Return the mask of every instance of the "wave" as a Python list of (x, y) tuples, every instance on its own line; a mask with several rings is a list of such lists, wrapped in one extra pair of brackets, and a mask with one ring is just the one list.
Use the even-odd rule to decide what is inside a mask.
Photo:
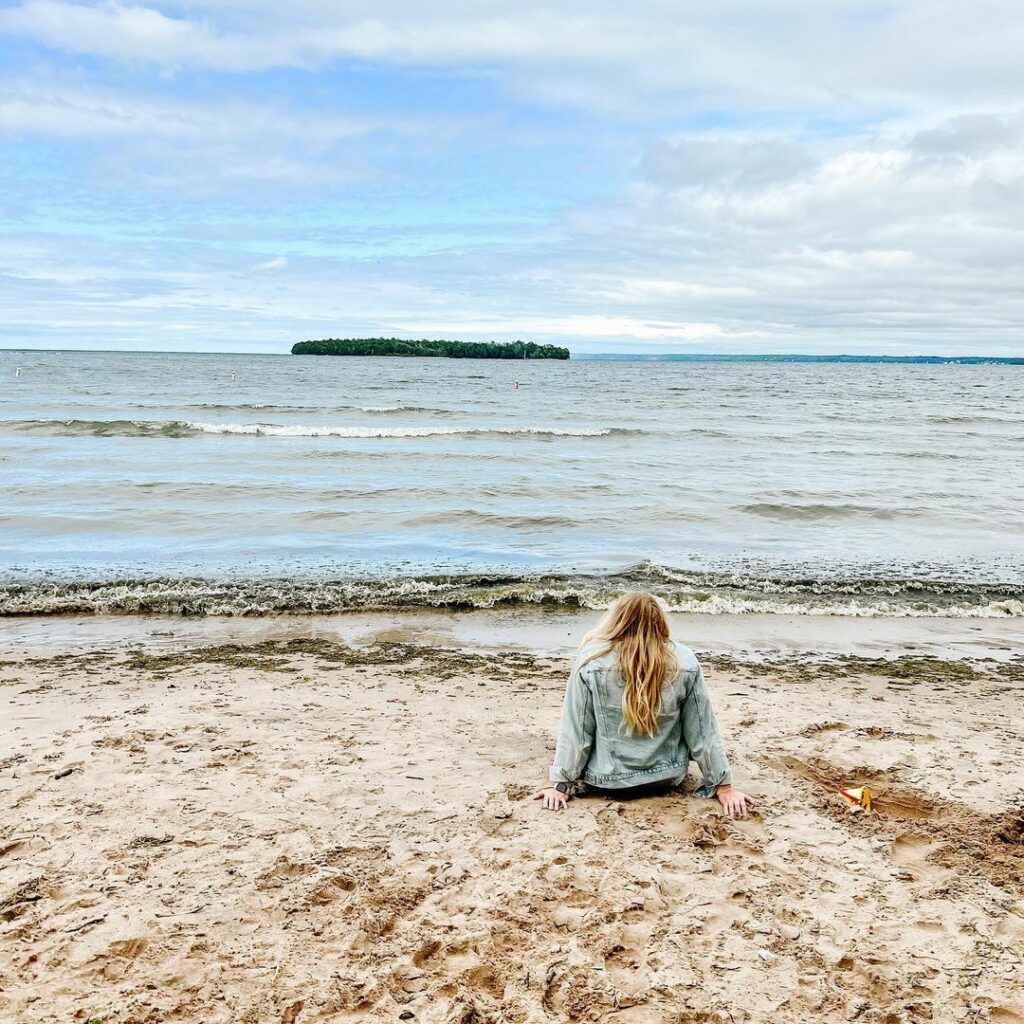
[(393, 406), (360, 406), (338, 407), (336, 411), (356, 411), (371, 414), (416, 413), (429, 413), (437, 415), (452, 415), (452, 410), (432, 407), (412, 405), (395, 405)]
[[(432, 526), (481, 527), (501, 529), (524, 530), (571, 528), (579, 524), (573, 517), (550, 514), (546, 515), (510, 515), (481, 511), (473, 509), (452, 509), (426, 512), (413, 516), (407, 520), (407, 525), (417, 527)], [(524, 494), (526, 489), (517, 489), (517, 494)]]
[(733, 431), (715, 428), (692, 428), (683, 433), (695, 436), (699, 436), (717, 439), (723, 439), (727, 438), (734, 439), (738, 439), (743, 436)]
[[(223, 403), (206, 402), (190, 404), (179, 408), (216, 411), (257, 411), (279, 413), (303, 413), (321, 411), (316, 407), (289, 405), (282, 405), (270, 403)], [(154, 407), (140, 403), (136, 403), (135, 408), (145, 409)], [(174, 408), (172, 405), (164, 408)]]
[[(451, 410), (426, 406), (412, 405), (373, 406), (367, 405), (340, 405), (327, 409), (321, 406), (305, 406), (250, 403), (214, 403), (208, 402), (188, 405), (181, 408), (227, 412), (232, 411), (260, 411), (274, 413), (321, 413), (325, 411), (366, 413), (367, 414), (424, 413), (439, 415), (451, 415)], [(136, 403), (135, 408), (153, 408), (140, 403)]]
[(836, 504), (818, 503), (780, 503), (762, 502), (734, 506), (734, 510), (763, 518), (778, 520), (818, 520), (831, 518), (862, 517), (878, 519), (890, 519), (900, 516), (924, 514), (924, 510), (905, 509), (895, 510), (844, 502)]
[(646, 589), (660, 595), (674, 612), (710, 614), (774, 614), (823, 616), (1000, 618), (1024, 616), (1024, 583), (968, 584), (954, 581), (874, 579), (828, 580), (695, 572), (645, 563), (611, 574), (456, 574), (409, 577), (321, 579), (265, 578), (216, 580), (199, 578), (155, 578), (100, 581), (47, 581), (0, 583), (0, 616), (76, 614), (135, 614), (201, 616), (253, 616), (279, 614), (323, 614), (349, 611), (412, 608), (483, 609), (527, 605), (604, 610), (625, 590)]
[(515, 436), (590, 437), (639, 433), (644, 431), (624, 428), (568, 428), (523, 426), (512, 427), (490, 426), (462, 427), (420, 426), (372, 428), (343, 425), (308, 425), (264, 423), (220, 423), (187, 421), (111, 420), (72, 420), (14, 420), (0, 421), (0, 429), (54, 436), (193, 437), (210, 434), (287, 437), (405, 438), (443, 436)]
[(988, 415), (981, 413), (971, 414), (932, 414), (924, 417), (924, 422), (931, 424), (988, 423), (1018, 427), (1024, 422), (1020, 417), (1008, 417), (1000, 415)]

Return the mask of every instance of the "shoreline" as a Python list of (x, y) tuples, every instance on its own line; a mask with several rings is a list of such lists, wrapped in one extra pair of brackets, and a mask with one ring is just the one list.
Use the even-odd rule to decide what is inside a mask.
[[(154, 650), (181, 645), (260, 642), (298, 638), (322, 639), (361, 645), (389, 641), (494, 653), (516, 649), (539, 655), (570, 658), (579, 638), (600, 618), (601, 611), (516, 607), (493, 609), (409, 609), (305, 615), (225, 616), (61, 615), (0, 617), (0, 656), (83, 652), (130, 646)], [(701, 654), (726, 655), (749, 661), (821, 660), (839, 656), (876, 657), (926, 656), (946, 660), (968, 659), (1004, 662), (1024, 658), (1024, 618), (984, 619), (929, 617), (857, 617), (766, 614), (702, 615), (671, 613), (674, 636)]]

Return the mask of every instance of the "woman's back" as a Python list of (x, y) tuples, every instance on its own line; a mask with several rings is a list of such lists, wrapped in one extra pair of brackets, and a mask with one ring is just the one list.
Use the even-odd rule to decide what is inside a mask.
[(579, 653), (567, 688), (554, 764), (550, 774), (552, 781), (585, 782), (601, 788), (622, 789), (660, 781), (681, 782), (693, 758), (703, 770), (705, 791), (728, 780), (729, 769), (699, 664), (692, 650), (679, 643), (671, 643), (678, 669), (661, 684), (660, 701), (654, 708), (654, 728), (647, 734), (629, 726), (624, 708), (627, 683), (621, 670), (618, 652), (599, 640), (586, 643)]
[(730, 771), (699, 663), (690, 649), (673, 641), (663, 603), (651, 594), (635, 592), (622, 595), (582, 643), (566, 688), (554, 761), (548, 776), (557, 786), (535, 794), (550, 810), (564, 807), (573, 786), (583, 782), (602, 789), (626, 790), (661, 782), (680, 783), (686, 775), (690, 759), (696, 761), (703, 775), (698, 795), (717, 796), (727, 813), (744, 816), (752, 802), (748, 796), (732, 789)]
[(580, 651), (580, 681), (588, 690), (593, 704), (596, 729), (598, 761), (607, 774), (628, 772), (657, 773), (664, 766), (676, 764), (682, 740), (682, 712), (688, 691), (699, 668), (693, 652), (678, 643), (672, 645), (679, 667), (675, 674), (662, 684), (660, 705), (655, 712), (657, 722), (654, 733), (646, 735), (628, 728), (623, 710), (625, 683), (615, 650), (600, 653), (601, 644), (594, 642)]

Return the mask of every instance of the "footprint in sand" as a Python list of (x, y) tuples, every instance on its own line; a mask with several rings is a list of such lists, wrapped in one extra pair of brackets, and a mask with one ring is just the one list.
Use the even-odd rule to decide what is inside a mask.
[(989, 1020), (995, 1024), (1024, 1024), (1024, 1016), (1007, 1006), (994, 1006), (989, 1013)]
[(615, 942), (604, 950), (603, 959), (605, 969), (614, 973), (616, 970), (633, 972), (638, 969), (640, 965), (639, 950), (624, 945), (620, 942)]
[(263, 891), (282, 887), (293, 880), (307, 875), (314, 870), (313, 865), (295, 862), (282, 855), (277, 858), (271, 867), (260, 874), (256, 879), (256, 888)]
[(356, 889), (357, 885), (355, 880), (345, 875), (340, 875), (326, 878), (311, 889), (307, 896), (307, 903), (311, 905), (322, 906), (330, 904), (342, 898)]
[(149, 939), (141, 937), (113, 941), (108, 947), (107, 951), (110, 956), (122, 959), (136, 959), (144, 953), (149, 945)]
[(437, 965), (443, 958), (442, 954), (443, 946), (441, 942), (437, 940), (426, 940), (419, 948), (413, 956), (413, 963), (416, 967), (423, 968), (431, 968)]
[(895, 837), (891, 849), (891, 855), (894, 862), (901, 866), (916, 866), (923, 862), (937, 845), (924, 837), (908, 833), (901, 833)]

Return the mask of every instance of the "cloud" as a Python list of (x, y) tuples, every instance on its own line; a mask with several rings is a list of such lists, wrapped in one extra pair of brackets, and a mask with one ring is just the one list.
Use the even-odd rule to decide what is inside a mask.
[(186, 19), (170, 17), (151, 7), (128, 6), (113, 2), (91, 5), (50, 0), (31, 0), (0, 12), (0, 31), (29, 38), (56, 49), (141, 64), (190, 65), (241, 71), (273, 66), (281, 62), (282, 52), (272, 38), (235, 40), (217, 33), (207, 24)]
[(910, 140), (910, 147), (915, 155), (923, 156), (946, 157), (953, 155), (965, 158), (971, 158), (986, 155), (998, 150), (1009, 150), (1020, 144), (1022, 136), (1020, 118), (1011, 119), (993, 114), (959, 115), (936, 127), (917, 132)]
[(47, 82), (40, 77), (0, 78), (0, 140), (50, 140), (99, 145), (88, 154), (94, 182), (209, 195), (243, 187), (258, 197), (269, 187), (311, 189), (347, 184), (372, 175), (371, 151), (398, 144), (409, 148), (441, 146), (461, 127), (459, 117), (383, 110), (365, 114), (287, 106), (276, 102), (259, 102), (247, 97), (189, 99), (150, 90), (118, 90), (62, 81)]
[(806, 147), (789, 141), (767, 138), (738, 140), (726, 137), (701, 136), (675, 142), (661, 141), (649, 147), (643, 158), (643, 169), (651, 180), (667, 187), (702, 187), (756, 189), (791, 178), (813, 167), (813, 160)]
[(281, 271), (287, 268), (288, 262), (286, 256), (278, 256), (260, 263), (253, 267), (254, 272), (260, 273)]
[(670, 96), (686, 110), (740, 102), (766, 109), (797, 105), (934, 104), (936, 99), (1011, 102), (1024, 86), (1024, 25), (1014, 0), (981, 0), (967, 8), (950, 0), (906, 0), (872, 8), (854, 0), (825, 4), (811, 0), (778, 0), (767, 9), (752, 0), (725, 0), (711, 8), (694, 0), (634, 0), (628, 12), (611, 0), (594, 0), (583, 8), (527, 0), (512, 7), (496, 0), (448, 0), (433, 4), (357, 0), (341, 5), (315, 0), (190, 3), (184, 16), (168, 4), (72, 3), (61, 0), (29, 0), (0, 12), (0, 30), (59, 50), (143, 66), (205, 68), (237, 73), (289, 67), (317, 70), (340, 60), (495, 71), (516, 91), (546, 100), (609, 109)]
[[(1024, 340), (1024, 304), (1018, 286), (1024, 244), (1024, 152), (1019, 117), (969, 121), (956, 117), (919, 131), (894, 136), (822, 141), (794, 149), (714, 138), (654, 144), (640, 163), (645, 177), (616, 206), (579, 213), (573, 223), (576, 270), (570, 274), (586, 288), (625, 309), (643, 307), (653, 319), (684, 308), (688, 317), (718, 321), (726, 332), (740, 328), (780, 341), (857, 346), (910, 342), (921, 345), (1021, 344)], [(618, 249), (619, 275), (609, 271), (611, 247)]]
[[(659, 322), (637, 318), (609, 315), (527, 316), (510, 315), (499, 318), (468, 320), (449, 318), (439, 320), (408, 317), (398, 321), (404, 334), (430, 333), (435, 334), (448, 332), (463, 336), (485, 337), (538, 336), (546, 338), (630, 339), (667, 342), (690, 341), (719, 341), (726, 333), (717, 323), (692, 323), (667, 320)], [(740, 332), (736, 338), (751, 336)]]
[(30, 79), (0, 79), (0, 132), (25, 136), (88, 138), (125, 136), (144, 137), (209, 144), (217, 140), (252, 141), (260, 137), (279, 145), (297, 145), (312, 138), (321, 147), (340, 140), (382, 131), (401, 132), (415, 129), (414, 120), (383, 116), (372, 119), (293, 110), (245, 101), (199, 103), (172, 98), (134, 95), (108, 89), (49, 84)]

